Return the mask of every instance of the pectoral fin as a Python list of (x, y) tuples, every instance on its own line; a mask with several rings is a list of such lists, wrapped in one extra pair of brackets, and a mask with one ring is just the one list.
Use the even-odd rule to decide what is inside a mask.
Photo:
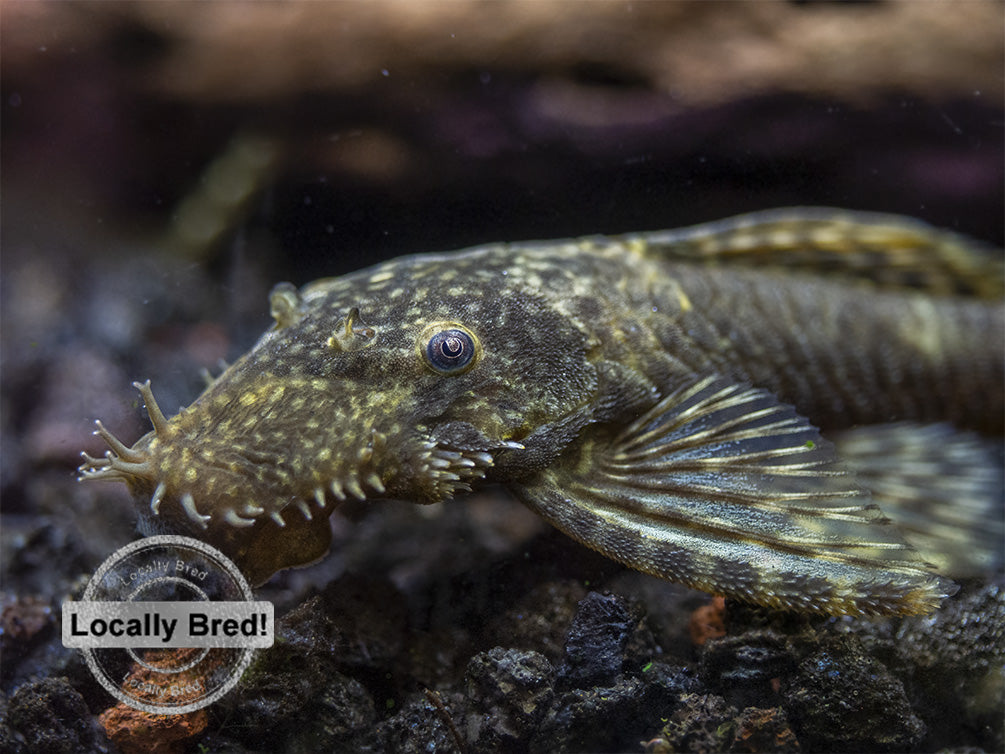
[(708, 591), (770, 606), (837, 614), (926, 613), (955, 586), (937, 577), (871, 502), (869, 495), (837, 462), (833, 448), (806, 419), (765, 391), (711, 376), (666, 397), (644, 415), (619, 430), (596, 426), (554, 465), (513, 487), (524, 502), (567, 534), (614, 559), (645, 572)]

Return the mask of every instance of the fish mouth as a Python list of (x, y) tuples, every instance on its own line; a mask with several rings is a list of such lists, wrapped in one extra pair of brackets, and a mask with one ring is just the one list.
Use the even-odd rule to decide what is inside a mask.
[[(190, 438), (176, 416), (169, 421), (160, 409), (148, 382), (135, 384), (146, 405), (153, 429), (129, 448), (98, 420), (95, 432), (109, 446), (103, 458), (81, 453), (84, 461), (78, 470), (80, 480), (123, 481), (139, 502), (140, 528), (145, 533), (172, 531), (214, 540), (222, 529), (249, 530), (269, 522), (282, 531), (292, 520), (301, 525), (325, 518), (340, 504), (349, 500), (400, 499), (421, 503), (437, 502), (472, 490), (472, 485), (485, 478), (495, 461), (492, 450), (524, 447), (513, 442), (491, 443), (483, 447), (456, 447), (451, 441), (420, 433), (390, 440), (386, 434), (372, 427), (358, 434), (357, 446), (334, 451), (323, 447), (306, 464), (292, 464), (277, 451), (209, 444)], [(222, 538), (233, 539), (233, 531)]]
[[(240, 438), (206, 436), (206, 429), (219, 417), (209, 417), (198, 401), (169, 420), (158, 407), (148, 382), (134, 384), (143, 398), (153, 429), (129, 448), (97, 420), (95, 433), (109, 446), (103, 458), (82, 454), (79, 479), (125, 482), (137, 503), (138, 529), (143, 534), (173, 534), (191, 536), (212, 545), (232, 560), (255, 586), (263, 583), (280, 570), (308, 565), (323, 558), (331, 548), (332, 530), (327, 517), (346, 500), (396, 499), (430, 504), (472, 490), (473, 485), (491, 475), (496, 451), (524, 449), (517, 441), (491, 440), (464, 423), (437, 424), (432, 430), (421, 426), (400, 433), (386, 433), (368, 425), (330, 439), (310, 435), (295, 424), (274, 431), (274, 448), (252, 424), (248, 432), (255, 444), (242, 444)], [(298, 430), (303, 443), (292, 448), (288, 440)]]

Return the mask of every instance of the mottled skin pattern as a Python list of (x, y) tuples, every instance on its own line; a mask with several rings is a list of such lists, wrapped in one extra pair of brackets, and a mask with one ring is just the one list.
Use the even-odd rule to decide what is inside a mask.
[[(128, 449), (100, 427), (112, 450), (105, 459), (87, 459), (83, 476), (125, 480), (140, 502), (142, 530), (186, 532), (222, 548), (255, 580), (323, 556), (331, 539), (326, 515), (345, 497), (437, 502), (485, 483), (506, 483), (530, 506), (578, 539), (634, 567), (703, 588), (770, 605), (828, 612), (926, 612), (948, 588), (901, 545), (853, 485), (826, 489), (836, 500), (818, 520), (800, 509), (810, 539), (779, 524), (793, 513), (752, 474), (736, 499), (755, 502), (750, 533), (730, 521), (724, 545), (714, 511), (709, 520), (684, 490), (685, 513), (664, 516), (661, 486), (681, 447), (660, 424), (691, 399), (700, 420), (715, 389), (781, 417), (799, 431), (797, 446), (774, 437), (786, 458), (801, 451), (817, 485), (832, 459), (810, 423), (825, 432), (858, 424), (944, 421), (990, 433), (1002, 433), (1002, 305), (980, 290), (980, 265), (953, 239), (909, 266), (903, 280), (882, 280), (885, 247), (901, 236), (924, 248), (937, 236), (926, 228), (868, 216), (839, 216), (851, 229), (812, 211), (798, 210), (683, 232), (485, 247), (398, 259), (343, 277), (274, 289), (270, 304), (277, 324), (193, 403), (169, 421), (161, 416), (147, 386), (143, 390), (155, 429)], [(430, 336), (453, 329), (470, 334), (475, 350), (457, 373), (434, 371), (425, 352)], [(910, 279), (934, 259), (947, 260), (947, 270), (920, 281)], [(757, 236), (766, 250), (810, 250), (778, 261), (752, 247)], [(627, 525), (620, 515), (641, 505), (641, 526)], [(744, 250), (756, 264), (718, 264)], [(835, 274), (817, 274), (818, 262), (829, 254)], [(632, 423), (652, 409), (652, 432)], [(747, 508), (735, 504), (724, 515), (742, 520)], [(706, 491), (695, 495), (713, 507), (724, 503)], [(888, 230), (863, 242), (855, 233)]]

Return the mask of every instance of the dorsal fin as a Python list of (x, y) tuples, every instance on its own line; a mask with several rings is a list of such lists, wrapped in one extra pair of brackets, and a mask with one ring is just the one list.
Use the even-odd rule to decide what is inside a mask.
[(672, 230), (626, 235), (621, 238), (645, 254), (675, 260), (806, 270), (867, 280), (882, 287), (919, 289), (937, 295), (966, 295), (995, 300), (1005, 296), (1005, 268), (1002, 251), (982, 242), (903, 216), (814, 207), (793, 207), (750, 213), (718, 221)]

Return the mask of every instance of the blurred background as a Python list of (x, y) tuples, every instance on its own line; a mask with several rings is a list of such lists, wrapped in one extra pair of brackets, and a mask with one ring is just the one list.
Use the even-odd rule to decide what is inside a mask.
[[(199, 372), (241, 355), (270, 323), (266, 294), (280, 280), (301, 284), (407, 253), (448, 250), (481, 243), (672, 228), (778, 205), (824, 205), (902, 213), (1001, 245), (1003, 238), (1003, 84), (1005, 3), (987, 2), (507, 2), (0, 2), (2, 210), (0, 300), (0, 577), (4, 692), (29, 675), (70, 675), (90, 695), (77, 655), (60, 649), (52, 612), (112, 550), (135, 537), (133, 507), (122, 485), (75, 483), (79, 451), (105, 452), (91, 432), (96, 416), (129, 444), (149, 429), (130, 382), (149, 378), (168, 414), (195, 398), (203, 383)], [(542, 524), (514, 503), (492, 499), (434, 513), (409, 506), (360, 508), (334, 515), (336, 553), (315, 571), (278, 577), (266, 597), (288, 606), (346, 569), (372, 569), (409, 593), (410, 609), (456, 629), (456, 616), (441, 606), (457, 597), (449, 588), (418, 589), (445, 568), (452, 579), (538, 535)], [(566, 555), (535, 560), (580, 575), (616, 567), (556, 535)], [(477, 626), (485, 610), (475, 604), (466, 613)], [(93, 691), (92, 712), (108, 701)]]

